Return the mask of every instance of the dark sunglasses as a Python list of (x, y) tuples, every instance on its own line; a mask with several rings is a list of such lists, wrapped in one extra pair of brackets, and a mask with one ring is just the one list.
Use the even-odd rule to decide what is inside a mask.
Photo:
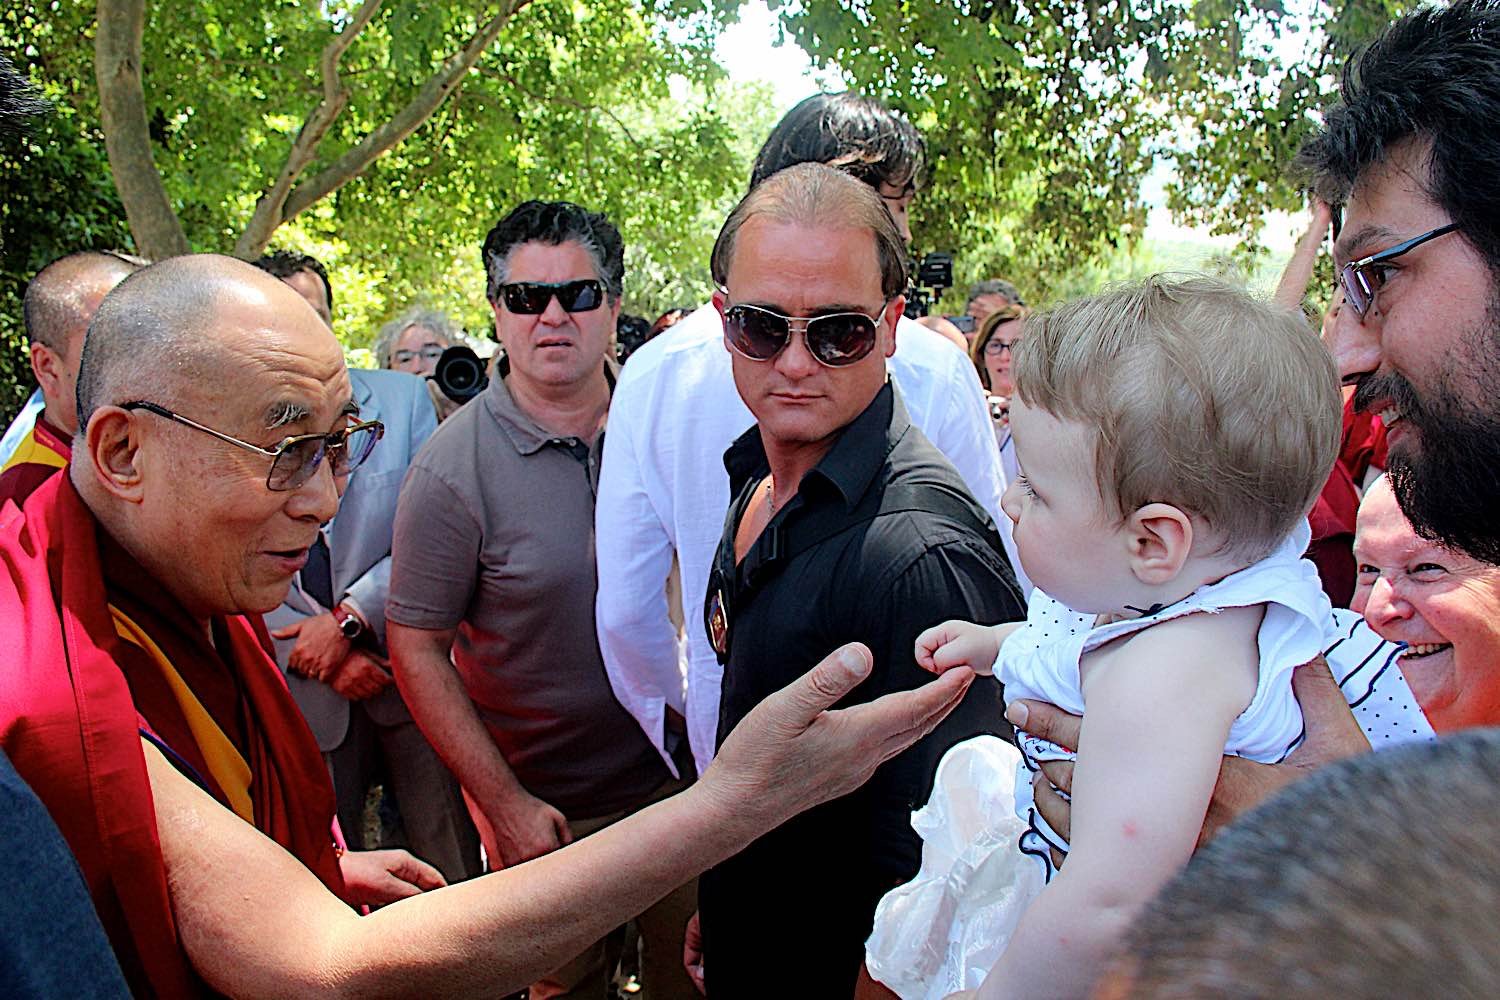
[(120, 405), (126, 411), (144, 410), (210, 435), (220, 440), (273, 459), (266, 483), (267, 489), (278, 492), (294, 490), (310, 480), (326, 457), (335, 477), (347, 476), (366, 460), (383, 434), (383, 424), (377, 420), (357, 423), (341, 430), (323, 434), (310, 434), (287, 437), (272, 449), (265, 449), (193, 421), (157, 404), (144, 401), (133, 401)]
[(587, 279), (558, 283), (519, 282), (503, 284), (500, 288), (501, 298), (506, 308), (513, 313), (523, 315), (537, 315), (545, 311), (554, 295), (564, 311), (573, 312), (591, 311), (603, 304), (603, 288), (598, 280)]
[(1344, 265), (1339, 271), (1339, 278), (1345, 292), (1346, 303), (1353, 309), (1359, 318), (1363, 320), (1387, 278), (1386, 263), (1411, 251), (1421, 245), (1455, 230), (1457, 224), (1449, 223), (1376, 253)]
[(810, 317), (791, 317), (756, 306), (741, 304), (727, 307), (723, 313), (723, 324), (727, 341), (735, 351), (752, 360), (767, 361), (777, 356), (790, 341), (793, 323), (802, 323), (804, 339), (808, 350), (819, 363), (829, 367), (840, 367), (854, 364), (868, 355), (878, 341), (878, 326), (884, 317), (885, 307), (876, 318), (857, 312), (842, 312)]

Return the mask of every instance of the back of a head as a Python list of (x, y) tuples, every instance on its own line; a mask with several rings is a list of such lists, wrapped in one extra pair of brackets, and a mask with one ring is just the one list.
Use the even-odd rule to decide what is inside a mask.
[(201, 381), (214, 375), (223, 353), (213, 335), (222, 297), (247, 284), (279, 291), (283, 286), (245, 262), (215, 255), (201, 254), (169, 258), (131, 274), (110, 292), (95, 315), (82, 354), (77, 383), (78, 427), (82, 434), (97, 407), (120, 404), (129, 398), (142, 398), (169, 407), (175, 402), (179, 387), (190, 381)]
[(94, 296), (116, 285), (139, 268), (138, 258), (106, 251), (81, 251), (58, 259), (42, 268), (28, 284), (23, 299), (23, 317), (29, 341), (43, 344), (56, 351), (65, 351), (65, 341), (87, 329)]
[(502, 285), (507, 281), (510, 255), (518, 247), (530, 241), (552, 246), (573, 242), (584, 247), (594, 261), (596, 274), (611, 302), (618, 301), (623, 291), (624, 261), (624, 243), (618, 229), (603, 213), (593, 212), (573, 203), (564, 201), (546, 202), (532, 199), (517, 206), (489, 231), (482, 246), (481, 255), (487, 278), (487, 296), (490, 302), (496, 302)]
[(877, 192), (843, 172), (820, 163), (806, 162), (779, 171), (745, 195), (728, 216), (713, 247), (710, 263), (712, 279), (721, 288), (726, 287), (739, 231), (750, 218), (765, 217), (781, 222), (803, 226), (869, 230), (875, 242), (883, 295), (888, 302), (905, 288), (908, 274), (905, 241)]
[(1167, 502), (1205, 521), (1221, 542), (1220, 552), (1251, 561), (1262, 557), (1291, 532), (1315, 502), (1336, 459), (1341, 429), (1341, 400), (1333, 360), (1299, 313), (1256, 300), (1237, 288), (1212, 278), (1154, 276), (1026, 318), (1026, 334), (1014, 348), (1013, 379), (1024, 403), (1100, 430), (1095, 465), (1102, 493), (1122, 517), (1150, 502)]
[(1500, 936), (1495, 930), (1500, 908), (1500, 729), (1469, 730), (1438, 742), (1404, 746), (1326, 766), (1245, 816), (1208, 844), (1141, 914), (1126, 937), (1121, 958), (1098, 988), (1099, 997), (1177, 1000), (1205, 997), (1367, 1000), (1425, 996), (1484, 998), (1500, 995)]
[(811, 95), (790, 110), (775, 127), (757, 154), (749, 184), (752, 189), (779, 171), (800, 163), (820, 163), (835, 167), (875, 189), (883, 185), (902, 191), (916, 189), (925, 160), (925, 148), (921, 136), (908, 120), (875, 101), (849, 92)]
[(326, 268), (321, 261), (311, 255), (289, 250), (275, 250), (262, 255), (251, 263), (257, 268), (283, 281), (305, 271), (316, 274), (321, 280), (325, 292), (328, 309), (332, 314), (334, 303), (334, 296)]
[(1340, 103), (1326, 113), (1324, 127), (1310, 138), (1298, 155), (1299, 167), (1312, 174), (1319, 197), (1333, 204), (1343, 204), (1359, 176), (1389, 157), (1393, 147), (1409, 139), (1431, 144), (1430, 174), (1419, 179), (1434, 202), (1444, 208), (1463, 236), (1483, 254), (1492, 270), (1500, 271), (1500, 185), (1475, 182), (1500, 173), (1500, 0), (1463, 0), (1450, 6), (1426, 5), (1397, 19), (1372, 45), (1345, 66)]

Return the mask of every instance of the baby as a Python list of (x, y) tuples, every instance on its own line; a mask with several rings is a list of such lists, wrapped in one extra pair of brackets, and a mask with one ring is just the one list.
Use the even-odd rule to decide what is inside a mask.
[[(908, 1000), (980, 985), (979, 997), (1084, 996), (1134, 913), (1191, 857), (1224, 753), (1278, 762), (1299, 742), (1303, 722), (1290, 686), (1291, 671), (1323, 650), (1332, 615), (1314, 566), (1300, 558), (1310, 539), (1305, 518), (1335, 462), (1340, 432), (1340, 397), (1333, 362), (1301, 316), (1258, 301), (1214, 279), (1156, 277), (1035, 316), (1015, 351), (1011, 425), (1020, 473), (1002, 498), (1023, 568), (1036, 586), (1025, 623), (991, 627), (953, 620), (925, 631), (915, 643), (918, 664), (937, 673), (961, 665), (1001, 676), (1007, 699), (1036, 698), (1085, 717), (1073, 780), (1071, 844), (1052, 832), (1031, 807), (1029, 771), (1071, 752), (1020, 733), (1022, 770), (995, 769), (996, 754), (1016, 752), (993, 737), (960, 744), (940, 764), (932, 801), (912, 819), (925, 841), (922, 873), (882, 900), (866, 958), (872, 975)], [(1068, 863), (1053, 870), (1054, 848)]]

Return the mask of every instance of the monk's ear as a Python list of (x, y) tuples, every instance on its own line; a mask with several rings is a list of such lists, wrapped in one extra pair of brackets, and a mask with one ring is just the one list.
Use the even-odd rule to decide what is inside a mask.
[(52, 398), (60, 397), (64, 378), (62, 360), (50, 347), (39, 342), (33, 342), (30, 346), (30, 362), (35, 377), (45, 396)]
[(1177, 507), (1163, 503), (1149, 503), (1136, 510), (1127, 520), (1125, 528), (1131, 568), (1138, 581), (1151, 586), (1166, 584), (1175, 578), (1191, 555), (1193, 540), (1193, 525), (1189, 516)]
[(144, 434), (141, 421), (134, 419), (132, 412), (114, 406), (98, 408), (91, 416), (85, 434), (85, 453), (91, 466), (92, 477), (109, 493), (129, 502), (139, 502), (143, 494), (142, 447)]

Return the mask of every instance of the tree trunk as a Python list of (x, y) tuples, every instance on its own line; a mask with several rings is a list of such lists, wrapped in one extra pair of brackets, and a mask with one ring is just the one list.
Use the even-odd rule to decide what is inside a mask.
[(95, 67), (106, 148), (111, 172), (140, 255), (155, 259), (190, 253), (188, 241), (153, 161), (141, 72), (145, 0), (99, 0), (97, 7), (97, 31), (95, 49)]

